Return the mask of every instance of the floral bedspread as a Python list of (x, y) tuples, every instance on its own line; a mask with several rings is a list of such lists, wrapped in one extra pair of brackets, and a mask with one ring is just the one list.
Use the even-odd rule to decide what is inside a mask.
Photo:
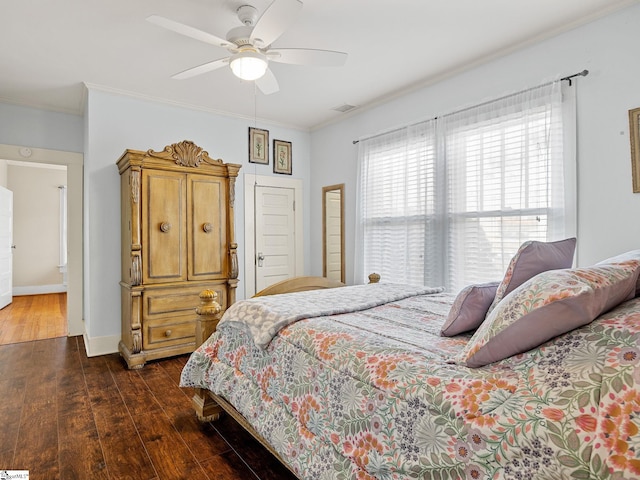
[(182, 374), (182, 385), (207, 388), (229, 400), (273, 446), (301, 478), (310, 479), (582, 479), (640, 479), (640, 298), (628, 301), (588, 325), (557, 338), (539, 348), (475, 370), (447, 362), (462, 349), (470, 336), (440, 337), (438, 333), (454, 297), (441, 293), (409, 297), (357, 312), (299, 320), (281, 330), (265, 350), (255, 346), (244, 329), (230, 328), (216, 333), (191, 356)]
[(340, 288), (322, 289), (298, 292), (294, 294), (274, 295), (243, 300), (235, 303), (226, 311), (217, 328), (221, 330), (231, 327), (245, 329), (258, 347), (265, 348), (282, 328), (301, 319), (359, 311), (418, 294), (438, 293), (444, 290), (440, 287), (433, 288), (391, 284), (371, 284)]

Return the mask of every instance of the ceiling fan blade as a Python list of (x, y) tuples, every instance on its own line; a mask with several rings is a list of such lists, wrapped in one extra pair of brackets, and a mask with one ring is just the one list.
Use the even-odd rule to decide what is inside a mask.
[(186, 70), (176, 74), (171, 77), (171, 78), (180, 80), (189, 78), (215, 70), (229, 64), (229, 57), (225, 57), (227, 58), (220, 59), (197, 66)]
[(154, 24), (182, 35), (214, 45), (225, 48), (231, 46), (232, 46), (228, 41), (193, 27), (174, 21), (158, 15), (152, 15), (146, 18), (147, 21)]
[(279, 91), (279, 86), (276, 78), (272, 71), (268, 68), (263, 76), (255, 81), (256, 84), (263, 94), (268, 95), (275, 93)]
[(281, 63), (300, 65), (318, 66), (325, 67), (336, 67), (344, 65), (348, 56), (346, 53), (326, 50), (294, 48), (279, 48), (277, 49), (271, 49), (267, 51), (267, 55), (270, 60)]
[(251, 41), (260, 40), (263, 46), (267, 46), (274, 42), (286, 29), (295, 19), (296, 15), (301, 11), (302, 3), (300, 0), (274, 0), (272, 4), (267, 8), (257, 22), (251, 34)]

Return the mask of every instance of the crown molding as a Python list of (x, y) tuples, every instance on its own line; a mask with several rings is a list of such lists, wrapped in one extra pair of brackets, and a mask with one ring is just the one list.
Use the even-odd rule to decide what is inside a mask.
[(0, 96), (0, 103), (4, 104), (30, 108), (58, 113), (73, 115), (82, 117), (83, 113), (77, 109), (73, 109), (35, 102), (31, 102), (26, 100), (18, 99), (12, 99)]
[[(92, 90), (100, 92), (134, 98), (139, 100), (162, 104), (175, 107), (193, 110), (209, 113), (221, 116), (239, 119), (254, 123), (256, 121), (261, 124), (267, 124), (271, 126), (277, 126), (305, 132), (309, 132), (309, 129), (304, 128), (263, 118), (237, 114), (231, 112), (205, 107), (201, 105), (194, 105), (189, 103), (176, 101), (115, 88), (102, 85), (84, 82), (86, 95), (88, 98), (88, 92)], [(82, 102), (86, 104), (87, 97)]]

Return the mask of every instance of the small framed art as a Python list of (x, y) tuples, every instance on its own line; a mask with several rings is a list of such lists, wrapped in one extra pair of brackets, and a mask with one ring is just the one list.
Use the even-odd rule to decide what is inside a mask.
[(268, 158), (269, 150), (269, 131), (251, 127), (249, 127), (249, 162), (268, 165), (269, 163), (269, 156)]
[(273, 152), (274, 160), (273, 169), (274, 173), (286, 174), (291, 175), (292, 173), (292, 143), (290, 142), (279, 140), (274, 140), (273, 145)]
[(629, 113), (630, 137), (631, 145), (632, 176), (633, 186), (633, 193), (640, 193), (640, 107), (628, 111)]

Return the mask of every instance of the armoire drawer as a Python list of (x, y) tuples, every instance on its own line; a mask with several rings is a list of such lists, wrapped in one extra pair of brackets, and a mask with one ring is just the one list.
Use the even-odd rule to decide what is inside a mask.
[(206, 289), (211, 289), (217, 292), (218, 296), (217, 301), (225, 311), (227, 304), (226, 291), (223, 285), (200, 285), (196, 286), (174, 288), (152, 288), (146, 289), (143, 293), (143, 306), (142, 310), (143, 320), (155, 322), (170, 318), (172, 322), (193, 320), (195, 322), (196, 317), (195, 308), (200, 303), (199, 294)]
[(188, 343), (195, 341), (195, 322), (170, 323), (166, 323), (154, 324), (148, 324), (148, 331), (144, 341), (146, 349), (150, 349), (172, 345)]

